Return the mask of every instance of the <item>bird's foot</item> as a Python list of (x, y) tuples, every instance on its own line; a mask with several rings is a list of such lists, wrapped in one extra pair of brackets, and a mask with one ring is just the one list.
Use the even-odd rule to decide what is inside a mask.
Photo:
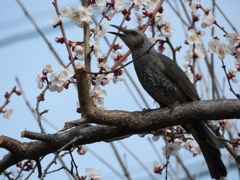
[(177, 105), (181, 104), (181, 102), (180, 101), (176, 101), (176, 102), (168, 106), (168, 107), (170, 110), (170, 115), (172, 113), (174, 109)]

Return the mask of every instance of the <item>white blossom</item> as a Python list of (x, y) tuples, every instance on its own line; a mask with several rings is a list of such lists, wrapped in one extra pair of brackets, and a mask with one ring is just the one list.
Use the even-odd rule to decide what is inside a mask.
[(114, 15), (114, 14), (122, 12), (125, 8), (126, 10), (126, 4), (123, 2), (126, 0), (115, 0), (115, 2), (113, 10), (111, 10), (110, 15), (112, 18)]
[(234, 68), (230, 68), (228, 71), (230, 72), (228, 74), (230, 75), (228, 75), (230, 80), (234, 83), (237, 83), (239, 81), (236, 79), (236, 75), (238, 71), (237, 72), (237, 68), (233, 67)]
[(71, 6), (71, 12), (68, 17), (69, 19), (72, 23), (77, 25), (78, 27), (83, 28), (85, 23), (88, 23), (86, 24), (90, 25), (94, 22), (93, 21), (91, 17), (93, 12), (93, 9), (90, 7), (86, 8), (82, 6), (77, 7), (79, 8), (73, 6), (72, 8)]
[(201, 154), (201, 150), (199, 145), (197, 144), (193, 146), (191, 146), (189, 147), (189, 151), (194, 154), (192, 155), (195, 156), (198, 154)]
[(50, 64), (47, 64), (44, 69), (44, 71), (46, 71), (48, 73), (52, 73), (53, 72), (52, 67)]
[(100, 177), (101, 172), (95, 169), (91, 168), (86, 168), (85, 170), (87, 173), (89, 177), (89, 179), (87, 180), (102, 180), (101, 175)]
[(91, 5), (93, 9), (97, 9), (95, 10), (102, 11), (106, 6), (106, 0), (96, 0), (94, 4)]
[(189, 44), (202, 44), (202, 42), (199, 36), (195, 30), (194, 29), (190, 29), (188, 32), (188, 36), (189, 34), (187, 41)]
[(69, 15), (71, 11), (72, 10), (68, 7), (64, 7), (60, 12), (60, 13), (59, 17), (62, 18), (67, 18)]
[(82, 45), (78, 45), (74, 47), (74, 49), (75, 55), (78, 60), (84, 60), (84, 47)]
[(107, 32), (107, 30), (109, 26), (109, 25), (106, 21), (103, 25), (102, 24), (100, 29), (99, 25), (96, 27), (94, 35), (94, 40), (97, 41), (101, 38), (105, 36)]
[(218, 45), (220, 44), (220, 40), (219, 39), (215, 39), (213, 38), (208, 42), (209, 50), (211, 53), (216, 53), (218, 50)]
[(169, 21), (166, 21), (165, 23), (161, 25), (161, 30), (160, 28), (161, 32), (161, 36), (166, 37), (168, 37), (175, 32), (174, 28), (172, 26)]
[(167, 144), (167, 145), (162, 147), (163, 154), (167, 156), (173, 155), (171, 156), (177, 156), (178, 155), (178, 151), (181, 149), (181, 145), (180, 147), (179, 145), (175, 143), (170, 143), (172, 144)]
[(197, 7), (200, 3), (201, 0), (193, 0), (191, 4), (191, 12), (192, 14), (196, 13), (197, 9)]
[(214, 27), (215, 24), (213, 24), (215, 20), (215, 15), (214, 14), (210, 14), (206, 15), (206, 13), (203, 18), (203, 23), (201, 25), (202, 28), (206, 28), (208, 26), (210, 28)]
[(94, 103), (97, 107), (102, 107), (104, 104), (103, 100), (107, 95), (107, 94), (106, 90), (103, 90), (99, 87), (101, 86), (95, 86), (94, 89), (90, 89), (90, 96), (92, 99)]
[(44, 85), (43, 86), (43, 81), (39, 73), (37, 71), (36, 74), (37, 78), (36, 81), (38, 85), (38, 88), (41, 89), (42, 89)]
[(91, 54), (91, 55), (94, 54), (96, 58), (104, 56), (103, 55), (103, 54), (100, 48), (100, 46), (99, 42), (95, 41), (94, 42), (90, 41), (89, 42), (90, 48), (92, 45), (94, 50)]
[(10, 107), (8, 107), (4, 113), (3, 116), (8, 119), (12, 118), (11, 117), (11, 113), (12, 115), (13, 109)]
[(74, 74), (74, 71), (68, 69), (63, 67), (64, 66), (60, 66), (60, 73), (59, 77), (63, 82), (64, 80), (64, 83), (70, 79)]
[(225, 130), (230, 131), (234, 125), (236, 121), (236, 119), (230, 119), (226, 120), (226, 122), (224, 128)]
[(235, 47), (239, 45), (240, 43), (240, 31), (239, 33), (235, 34), (237, 33), (230, 33), (226, 35), (226, 38), (229, 42), (228, 46), (231, 47)]
[(50, 23), (54, 26), (56, 26), (61, 20), (62, 19), (58, 16), (56, 16), (52, 18), (49, 22)]
[(229, 55), (231, 53), (226, 44), (224, 43), (220, 43), (218, 46), (218, 52), (217, 50), (218, 57), (221, 61), (222, 60), (225, 58), (225, 55)]

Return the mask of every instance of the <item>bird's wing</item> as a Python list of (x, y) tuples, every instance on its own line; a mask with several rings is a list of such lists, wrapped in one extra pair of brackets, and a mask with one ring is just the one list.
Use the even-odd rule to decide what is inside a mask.
[(169, 78), (176, 84), (177, 84), (182, 91), (192, 100), (194, 101), (196, 100), (200, 100), (200, 99), (195, 88), (189, 79), (179, 66), (169, 58), (166, 56), (162, 54), (158, 54), (161, 56), (160, 58), (165, 66), (165, 67), (164, 71)]

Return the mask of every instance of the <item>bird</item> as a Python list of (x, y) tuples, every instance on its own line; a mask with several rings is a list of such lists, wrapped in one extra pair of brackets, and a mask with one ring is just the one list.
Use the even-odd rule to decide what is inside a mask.
[[(117, 36), (122, 39), (122, 40), (131, 51), (133, 59), (137, 59), (133, 63), (139, 81), (142, 86), (149, 95), (159, 104), (161, 108), (170, 107), (177, 103), (183, 103), (195, 101), (200, 101), (200, 98), (194, 86), (180, 67), (171, 59), (163, 54), (158, 52), (153, 48), (151, 48), (152, 44), (147, 37), (141, 30), (133, 29), (127, 29), (114, 25), (110, 25), (121, 32), (107, 32)], [(221, 159), (221, 154), (219, 149), (224, 147), (223, 143), (214, 136), (203, 121), (183, 124), (182, 126), (189, 134), (190, 132), (199, 145), (206, 162), (212, 179), (219, 179), (222, 177), (226, 177), (227, 171), (225, 166)]]

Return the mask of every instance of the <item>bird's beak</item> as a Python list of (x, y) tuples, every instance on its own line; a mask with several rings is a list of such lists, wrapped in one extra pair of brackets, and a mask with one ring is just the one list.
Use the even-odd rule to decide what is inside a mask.
[(119, 30), (119, 31), (125, 33), (123, 34), (115, 32), (107, 32), (115, 35), (116, 35), (120, 37), (124, 35), (124, 34), (128, 34), (127, 30), (119, 26), (113, 25), (109, 25), (113, 27), (114, 27)]

